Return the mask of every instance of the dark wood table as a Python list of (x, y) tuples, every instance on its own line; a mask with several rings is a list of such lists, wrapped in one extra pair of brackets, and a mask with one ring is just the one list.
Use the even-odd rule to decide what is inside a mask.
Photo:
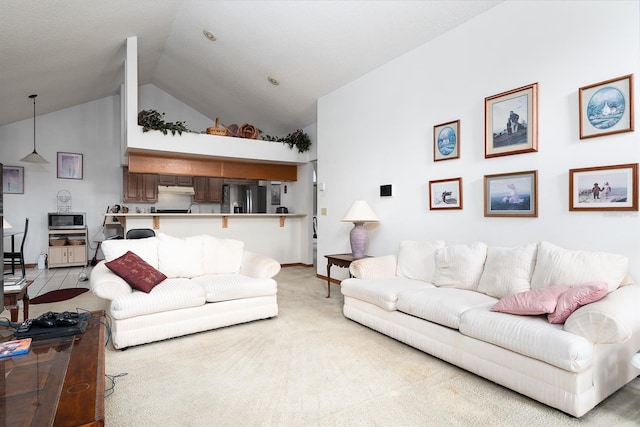
[(348, 268), (352, 262), (356, 260), (350, 252), (346, 254), (339, 254), (325, 255), (325, 258), (327, 258), (327, 295), (326, 299), (330, 297), (331, 269), (333, 265), (344, 268)]
[[(33, 341), (28, 354), (0, 360), (0, 418), (3, 426), (104, 426), (105, 356), (105, 317), (103, 311), (89, 313), (92, 317), (84, 334)], [(10, 329), (0, 330), (3, 342), (14, 338)]]
[(30, 299), (27, 291), (28, 287), (34, 282), (31, 280), (27, 280), (19, 290), (12, 290), (4, 289), (4, 306), (10, 310), (11, 320), (13, 322), (18, 322), (18, 301), (23, 300), (23, 321), (29, 319), (29, 303)]

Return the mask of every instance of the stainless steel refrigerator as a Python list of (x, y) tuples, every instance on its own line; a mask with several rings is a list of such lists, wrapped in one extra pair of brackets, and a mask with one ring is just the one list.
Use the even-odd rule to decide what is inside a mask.
[(266, 186), (262, 186), (255, 184), (251, 185), (241, 185), (238, 187), (239, 193), (238, 192), (239, 198), (243, 203), (243, 213), (267, 213), (267, 195)]

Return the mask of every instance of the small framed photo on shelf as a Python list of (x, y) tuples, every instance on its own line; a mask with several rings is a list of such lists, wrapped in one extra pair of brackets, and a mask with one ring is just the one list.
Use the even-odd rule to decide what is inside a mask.
[(78, 153), (57, 152), (57, 178), (66, 179), (83, 179), (83, 155)]
[(538, 151), (537, 94), (538, 83), (525, 86), (485, 98), (485, 158), (533, 152)]
[(500, 174), (484, 175), (484, 217), (494, 217), (498, 216), (507, 217), (538, 217), (537, 180), (537, 170), (518, 172)]
[(569, 169), (569, 211), (638, 211), (638, 163), (607, 166), (573, 169)]
[(435, 180), (429, 181), (429, 188), (430, 210), (452, 210), (456, 209), (460, 210), (463, 208), (462, 191), (462, 177), (454, 178), (439, 180)]
[(633, 90), (633, 75), (631, 74), (579, 88), (579, 95), (580, 140), (582, 139), (633, 131), (634, 127)]
[(434, 161), (456, 159), (460, 157), (460, 151), (459, 147), (460, 141), (460, 120), (450, 122), (441, 124), (434, 126)]
[(2, 172), (3, 186), (3, 194), (24, 194), (24, 168), (19, 166), (3, 166)]

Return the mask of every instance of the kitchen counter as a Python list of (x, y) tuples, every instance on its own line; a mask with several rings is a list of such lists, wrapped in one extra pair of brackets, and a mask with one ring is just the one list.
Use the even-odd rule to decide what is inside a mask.
[(136, 228), (150, 228), (157, 232), (162, 232), (175, 237), (187, 237), (199, 234), (206, 234), (221, 238), (232, 238), (245, 242), (245, 249), (270, 256), (282, 264), (308, 264), (313, 262), (312, 254), (308, 254), (307, 248), (312, 237), (312, 227), (308, 215), (292, 213), (285, 214), (271, 213), (251, 214), (225, 213), (147, 213), (113, 213), (105, 214), (108, 222), (113, 218), (123, 226), (125, 235), (128, 230)]

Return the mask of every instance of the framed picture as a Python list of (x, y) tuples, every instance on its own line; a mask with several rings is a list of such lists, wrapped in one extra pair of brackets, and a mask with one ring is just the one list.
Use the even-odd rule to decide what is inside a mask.
[(24, 194), (24, 168), (17, 166), (3, 166), (2, 178), (3, 180), (3, 194)]
[(281, 184), (279, 183), (273, 183), (272, 181), (271, 186), (271, 205), (280, 205), (281, 201)]
[(638, 211), (638, 163), (576, 169), (569, 169), (569, 211)]
[(434, 161), (456, 159), (460, 157), (460, 152), (459, 148), (460, 140), (460, 120), (450, 122), (441, 124), (434, 126)]
[(443, 210), (462, 209), (463, 205), (462, 196), (462, 177), (429, 181), (429, 188), (430, 210)]
[(484, 197), (485, 217), (501, 216), (508, 217), (538, 217), (537, 188), (537, 170), (529, 171), (489, 175), (485, 175), (484, 180)]
[(83, 179), (83, 154), (74, 153), (58, 152), (57, 155), (57, 178), (66, 179)]
[(485, 158), (533, 152), (538, 151), (537, 94), (537, 83), (532, 84), (485, 98)]
[(620, 77), (579, 88), (580, 139), (583, 139), (619, 133), (633, 131), (634, 122), (633, 115), (633, 74)]

